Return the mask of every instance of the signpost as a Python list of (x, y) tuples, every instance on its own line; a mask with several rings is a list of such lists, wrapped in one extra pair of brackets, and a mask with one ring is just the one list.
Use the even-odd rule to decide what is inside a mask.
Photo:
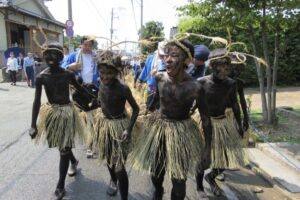
[(66, 29), (66, 34), (69, 38), (69, 48), (70, 52), (73, 52), (74, 50), (73, 40), (74, 32), (73, 28), (74, 24), (73, 20), (72, 19), (68, 19), (65, 23)]
[(74, 33), (73, 29), (66, 29), (66, 35), (70, 37), (71, 37), (75, 34)]
[[(73, 29), (74, 23), (72, 19), (72, 0), (68, 0), (68, 19), (65, 24), (66, 26), (66, 33), (67, 35), (69, 33), (71, 35), (68, 35), (69, 39), (69, 51), (72, 52), (74, 51), (73, 36), (74, 32)], [(67, 30), (70, 29), (73, 31), (68, 31), (68, 33), (67, 33)]]
[(65, 23), (67, 29), (72, 29), (74, 25), (74, 22), (70, 19), (68, 19)]

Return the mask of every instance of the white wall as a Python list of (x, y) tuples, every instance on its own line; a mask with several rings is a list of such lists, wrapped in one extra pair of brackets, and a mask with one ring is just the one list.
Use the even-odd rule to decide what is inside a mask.
[(7, 39), (6, 28), (3, 14), (0, 13), (0, 28), (1, 26), (0, 31), (0, 51), (3, 51), (7, 49)]

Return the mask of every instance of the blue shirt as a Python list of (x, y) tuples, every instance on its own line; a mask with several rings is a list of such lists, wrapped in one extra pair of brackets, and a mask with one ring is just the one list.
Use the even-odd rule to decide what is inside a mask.
[(69, 57), (69, 53), (68, 55), (64, 55), (64, 57), (60, 64), (62, 68), (66, 68), (64, 67), (68, 64), (67, 63)]
[(157, 69), (158, 67), (157, 71), (159, 72), (166, 71), (166, 65), (164, 61), (160, 59), (158, 60)]
[(156, 81), (155, 79), (151, 74), (153, 63), (155, 60), (155, 54), (153, 54), (148, 57), (145, 63), (145, 65), (138, 79), (143, 82), (146, 82), (148, 87), (147, 86), (147, 91), (151, 93), (155, 93), (156, 91)]
[(24, 59), (23, 68), (25, 71), (27, 66), (28, 67), (32, 66), (32, 68), (35, 64), (34, 58), (33, 57), (29, 58), (30, 57), (25, 57)]
[(192, 77), (192, 78), (197, 79), (203, 77), (205, 73), (205, 64), (202, 65), (196, 66), (195, 66), (193, 70), (192, 70), (190, 74)]
[[(66, 62), (63, 62), (61, 65), (62, 68), (67, 69), (69, 65), (76, 62), (76, 59), (78, 52), (74, 52), (70, 54)], [(100, 83), (98, 79), (99, 79), (99, 73), (98, 71), (96, 62), (94, 62), (93, 65), (93, 83), (98, 89), (100, 85)], [(82, 77), (81, 76), (81, 70), (78, 70), (74, 72), (76, 76)]]
[(133, 73), (135, 77), (136, 76), (138, 71), (141, 69), (141, 66), (137, 64), (135, 64), (133, 69)]

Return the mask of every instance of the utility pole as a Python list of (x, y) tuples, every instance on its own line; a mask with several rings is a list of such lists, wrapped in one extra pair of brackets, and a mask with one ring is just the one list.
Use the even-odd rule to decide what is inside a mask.
[(143, 0), (141, 0), (141, 31), (142, 33), (143, 25)]
[[(141, 40), (142, 39), (143, 25), (143, 0), (139, 0), (141, 1), (140, 6), (141, 4), (141, 19), (140, 30), (139, 39)], [(140, 49), (140, 54), (142, 54), (142, 45), (139, 45)]]
[(113, 32), (113, 26), (114, 12), (112, 7), (111, 18), (111, 22), (110, 37), (110, 41), (111, 39), (110, 44), (111, 48), (110, 48), (112, 51), (112, 46)]
[[(68, 0), (68, 16), (69, 20), (73, 21), (72, 20), (72, 0)], [(69, 51), (72, 52), (74, 51), (74, 46), (73, 42), (74, 44), (73, 39), (73, 35), (70, 35), (69, 38)]]

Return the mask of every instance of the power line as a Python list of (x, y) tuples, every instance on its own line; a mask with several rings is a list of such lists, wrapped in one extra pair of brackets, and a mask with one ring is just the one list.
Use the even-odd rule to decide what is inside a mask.
[(102, 20), (105, 24), (105, 25), (108, 29), (109, 27), (104, 18), (100, 13), (101, 13), (98, 9), (94, 2), (93, 1), (93, 0), (88, 1), (90, 0), (85, 1), (90, 3), (92, 4), (90, 4), (92, 8), (93, 6), (93, 8), (96, 12), (96, 13)]
[(137, 24), (136, 19), (135, 10), (134, 9), (133, 0), (131, 0), (132, 10), (133, 10), (133, 14), (135, 25), (136, 31), (138, 32)]
[[(86, 5), (88, 10), (94, 10), (90, 7), (94, 7), (93, 6), (87, 3), (84, 5)], [(100, 16), (96, 15), (95, 19), (101, 23), (102, 23), (103, 20), (98, 17)], [(88, 1), (87, 0), (87, 2), (88, 2)], [(105, 23), (105, 25), (106, 25), (106, 24)]]
[(139, 5), (140, 7), (141, 3), (139, 0), (135, 0), (138, 5)]

